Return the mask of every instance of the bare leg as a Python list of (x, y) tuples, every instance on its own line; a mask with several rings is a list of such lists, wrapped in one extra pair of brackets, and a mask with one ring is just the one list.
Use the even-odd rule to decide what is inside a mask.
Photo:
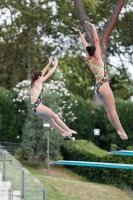
[(57, 130), (63, 135), (61, 136), (70, 136), (70, 135), (66, 133), (66, 131), (62, 129), (62, 128), (58, 126), (52, 118), (47, 118), (45, 115), (38, 113), (38, 115), (48, 120), (51, 126)]
[[(38, 108), (37, 106), (37, 111), (40, 116), (44, 116), (45, 119), (46, 117), (48, 121), (49, 119), (49, 123), (56, 129), (61, 133), (64, 134), (66, 134), (66, 131), (68, 135), (77, 134), (77, 132), (73, 130), (66, 126), (66, 124), (61, 120), (57, 114), (56, 114), (50, 109), (42, 104), (39, 104)], [(58, 127), (60, 126), (63, 128)]]
[(108, 82), (104, 83), (100, 88), (100, 92), (99, 90), (100, 95), (98, 95), (98, 96), (106, 110), (107, 114), (109, 120), (116, 130), (119, 135), (122, 139), (128, 139), (128, 138), (121, 124), (118, 116), (116, 110), (114, 98), (113, 94)]
[(58, 126), (52, 118), (47, 118), (45, 115), (38, 113), (38, 115), (44, 118), (49, 121), (50, 125), (57, 130), (62, 134), (65, 134), (66, 132), (66, 131), (62, 129), (62, 128)]

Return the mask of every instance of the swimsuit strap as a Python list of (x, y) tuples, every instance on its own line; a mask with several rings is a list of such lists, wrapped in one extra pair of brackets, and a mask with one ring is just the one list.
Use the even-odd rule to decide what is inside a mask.
[(95, 66), (91, 60), (92, 59), (87, 60), (90, 62), (90, 67), (92, 71), (92, 67), (97, 68), (101, 68), (99, 72), (97, 72), (99, 73), (94, 76), (96, 77), (101, 77), (99, 76), (104, 75), (104, 65), (103, 67), (99, 66)]
[(38, 91), (34, 86), (32, 87), (37, 91)]
[[(101, 77), (99, 76), (104, 75), (104, 68), (101, 68), (101, 69), (98, 74), (95, 75), (95, 77)], [(101, 74), (100, 75), (100, 73), (101, 73)]]
[(37, 92), (33, 95), (31, 95), (31, 98), (37, 98), (40, 94), (41, 93), (43, 92), (43, 88), (42, 87), (41, 91), (38, 91), (33, 85), (33, 87)]
[(101, 68), (101, 66), (96, 66), (92, 63), (94, 62), (90, 60), (92, 59), (89, 59), (90, 65), (91, 63), (91, 69), (92, 67), (97, 68)]
[(91, 59), (88, 59), (86, 60), (90, 62), (90, 67), (92, 71), (92, 63)]

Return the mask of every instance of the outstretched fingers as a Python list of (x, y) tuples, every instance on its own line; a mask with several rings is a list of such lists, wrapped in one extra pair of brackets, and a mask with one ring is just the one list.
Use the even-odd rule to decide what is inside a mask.
[(125, 140), (128, 139), (128, 135), (127, 137), (126, 133), (122, 133), (118, 132), (118, 134), (121, 138), (121, 139)]
[(49, 60), (49, 64), (51, 64), (52, 60), (52, 56), (50, 56)]
[(72, 134), (77, 134), (77, 132), (73, 130), (69, 130), (71, 131), (66, 131), (66, 132), (62, 134), (62, 136), (71, 138), (72, 136)]
[(94, 25), (89, 22), (90, 21), (85, 21), (86, 24), (87, 22), (87, 24), (92, 26)]
[(57, 66), (58, 64), (58, 59), (56, 58), (54, 62), (54, 66)]
[(72, 27), (76, 32), (80, 32), (81, 31), (77, 28)]

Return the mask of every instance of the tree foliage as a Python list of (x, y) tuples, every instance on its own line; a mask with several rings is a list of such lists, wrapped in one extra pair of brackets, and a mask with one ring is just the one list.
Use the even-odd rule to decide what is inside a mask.
[[(40, 1), (36, 1), (32, 0), (28, 1), (12, 1), (8, 0), (8, 2), (3, 0), (0, 4), (1, 6), (1, 17), (5, 12), (9, 14), (9, 16), (7, 19), (3, 20), (0, 31), (1, 42), (1, 51), (2, 53), (0, 57), (1, 86), (2, 85), (9, 89), (15, 86), (19, 81), (29, 77), (31, 71), (37, 68), (43, 68), (45, 63), (44, 59), (48, 57), (53, 49), (53, 48), (48, 45), (50, 44), (46, 44), (45, 40), (52, 30), (55, 31), (52, 25), (52, 18), (54, 18), (52, 10), (52, 4), (51, 7), (48, 1), (45, 2), (45, 4)], [(45, 46), (44, 44), (45, 41)]]
[[(94, 43), (93, 38), (91, 27), (92, 26), (86, 25), (85, 21), (90, 20), (93, 24), (95, 21), (95, 25), (98, 30), (99, 39), (101, 48), (101, 55), (103, 60), (106, 65), (107, 63), (107, 49), (112, 48), (113, 53), (114, 51), (118, 52), (119, 51), (119, 57), (121, 57), (121, 55), (122, 51), (117, 50), (118, 46), (118, 40), (113, 39), (119, 37), (119, 32), (115, 31), (116, 36), (112, 37), (114, 44), (116, 44), (115, 49), (111, 46), (108, 48), (107, 44), (117, 23), (122, 22), (124, 18), (129, 19), (128, 15), (126, 15), (128, 11), (126, 9), (130, 8), (131, 2), (125, 3), (125, 0), (110, 1), (97, 1), (93, 11), (91, 13), (90, 10), (90, 6), (86, 4), (86, 1), (82, 0), (74, 0), (74, 3), (75, 7), (80, 23), (87, 35), (92, 45)], [(126, 73), (126, 68), (122, 64), (122, 69), (121, 71), (124, 75), (127, 80), (128, 78), (128, 82), (133, 85), (133, 82), (128, 75), (127, 71)], [(94, 92), (94, 96), (93, 98), (96, 104), (99, 104), (99, 101)], [(130, 44), (127, 48), (132, 49)], [(123, 30), (122, 26), (118, 26), (121, 27), (121, 31), (123, 31)], [(132, 23), (132, 18), (129, 23), (128, 24)], [(122, 59), (120, 59), (121, 63), (123, 64)], [(99, 14), (95, 16), (94, 16), (97, 12)], [(121, 11), (123, 11), (122, 13), (121, 15)], [(99, 29), (97, 28), (100, 27)], [(121, 47), (122, 49), (122, 44)]]
[[(10, 89), (14, 87), (18, 82), (28, 78), (31, 72), (36, 69), (42, 69), (46, 63), (51, 53), (56, 56), (60, 56), (64, 57), (64, 62), (70, 65), (62, 65), (60, 69), (63, 73), (67, 86), (71, 85), (71, 76), (68, 76), (66, 67), (71, 68), (71, 71), (76, 71), (73, 65), (68, 62), (67, 55), (74, 57), (74, 61), (76, 65), (80, 66), (80, 70), (84, 72), (85, 66), (83, 59), (81, 57), (83, 50), (81, 44), (77, 35), (73, 32), (72, 27), (73, 26), (83, 29), (85, 28), (80, 25), (78, 16), (76, 11), (74, 2), (69, 0), (46, 1), (33, 0), (27, 1), (13, 0), (2, 0), (0, 3), (0, 15), (1, 19), (0, 32), (0, 47), (1, 51), (0, 60), (0, 84), (6, 88)], [(123, 51), (126, 56), (128, 61), (132, 62), (132, 19), (132, 11), (129, 6), (132, 6), (132, 1), (126, 1), (120, 14), (115, 27), (108, 41), (107, 48), (107, 61), (109, 64), (109, 57), (113, 55), (120, 58)], [(95, 24), (99, 34), (100, 40), (103, 40), (102, 34), (107, 28), (108, 20), (114, 9), (122, 0), (114, 1), (109, 0), (107, 1), (92, 1), (80, 0), (87, 17)], [(122, 77), (132, 84), (132, 81), (128, 74), (122, 59), (120, 59), (119, 67), (115, 65), (119, 71), (125, 75)], [(83, 88), (84, 85), (87, 89), (87, 93), (88, 89), (86, 86), (86, 79), (88, 75), (86, 77), (85, 73), (81, 73), (80, 76), (83, 81), (80, 81), (81, 85), (78, 88)], [(80, 94), (86, 98), (86, 94), (81, 94), (81, 89), (78, 91), (77, 86), (71, 90)], [(90, 89), (94, 84), (93, 79), (87, 83)], [(77, 75), (73, 76), (74, 81), (77, 85)], [(80, 59), (78, 64), (75, 59), (77, 55)], [(126, 38), (125, 30), (128, 35)], [(87, 97), (91, 97), (90, 93)], [(122, 25), (124, 21), (125, 26)], [(117, 85), (116, 81), (115, 85)]]
[(4, 88), (2, 87), (0, 87), (0, 141), (9, 142), (18, 142), (17, 135), (18, 137), (18, 132), (20, 131), (21, 127), (21, 119), (15, 107), (14, 106), (12, 99), (10, 97), (10, 92)]
[(73, 56), (65, 55), (64, 57), (60, 59), (59, 66), (60, 69), (63, 74), (62, 80), (63, 78), (64, 82), (65, 80), (66, 86), (71, 93), (75, 95), (77, 94), (83, 98), (86, 99), (92, 99), (95, 85), (95, 82), (94, 77), (85, 60), (83, 57), (84, 56)]

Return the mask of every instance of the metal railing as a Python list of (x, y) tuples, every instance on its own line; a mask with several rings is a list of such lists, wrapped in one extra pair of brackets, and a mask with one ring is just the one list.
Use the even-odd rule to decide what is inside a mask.
[(15, 155), (16, 150), (20, 147), (20, 143), (6, 142), (0, 142), (0, 148), (4, 147), (2, 148), (6, 150), (10, 153), (10, 154)]
[[(3, 177), (3, 181), (10, 181), (12, 186), (13, 190), (17, 190), (21, 191), (21, 199), (28, 200), (46, 200), (46, 191), (43, 184), (36, 178), (25, 168), (8, 152), (6, 150), (0, 149), (0, 172), (2, 173)], [(13, 198), (11, 196), (9, 199), (13, 200)]]

